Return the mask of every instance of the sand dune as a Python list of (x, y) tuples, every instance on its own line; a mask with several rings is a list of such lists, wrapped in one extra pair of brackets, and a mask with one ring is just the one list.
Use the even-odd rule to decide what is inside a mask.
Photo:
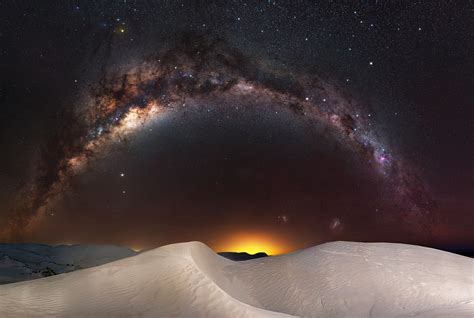
[(410, 317), (474, 317), (474, 263), (472, 259), (445, 252), (411, 245), (378, 243), (331, 242), (289, 254), (240, 262), (233, 262), (218, 255), (198, 241), (165, 246), (134, 256), (96, 267), (27, 282), (14, 283), (0, 286), (0, 317), (51, 316), (88, 316), (93, 317), (116, 316), (163, 317)]

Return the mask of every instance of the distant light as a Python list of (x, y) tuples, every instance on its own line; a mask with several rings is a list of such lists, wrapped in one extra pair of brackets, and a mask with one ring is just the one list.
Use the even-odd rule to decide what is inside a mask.
[(214, 246), (214, 250), (217, 252), (245, 252), (251, 254), (262, 252), (272, 255), (284, 254), (292, 250), (289, 246), (288, 242), (286, 242), (270, 234), (264, 233), (252, 233), (246, 232), (244, 233), (238, 233), (222, 240), (222, 243), (218, 244), (218, 246)]
[(135, 252), (141, 252), (144, 248), (141, 246), (137, 245), (133, 245), (128, 247)]

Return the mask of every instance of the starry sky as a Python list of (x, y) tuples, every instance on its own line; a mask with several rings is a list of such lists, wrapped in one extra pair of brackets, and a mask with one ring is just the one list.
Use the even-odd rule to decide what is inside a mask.
[(258, 245), (274, 254), (335, 240), (402, 242), (453, 248), (474, 246), (472, 143), (472, 35), (468, 32), (472, 9), (467, 1), (340, 4), (296, 1), (123, 1), (0, 1), (0, 143), (0, 240), (5, 241), (29, 241), (49, 243), (108, 243), (147, 248), (179, 241), (201, 240), (218, 251), (239, 249), (243, 241)]

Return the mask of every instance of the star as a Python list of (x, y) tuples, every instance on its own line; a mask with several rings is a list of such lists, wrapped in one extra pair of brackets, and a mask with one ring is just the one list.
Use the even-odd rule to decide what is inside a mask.
[(287, 215), (278, 215), (277, 218), (277, 220), (285, 224), (288, 223), (289, 219)]
[(340, 232), (340, 231), (342, 228), (342, 223), (340, 219), (338, 218), (334, 218), (330, 221), (329, 226), (330, 230), (334, 232)]

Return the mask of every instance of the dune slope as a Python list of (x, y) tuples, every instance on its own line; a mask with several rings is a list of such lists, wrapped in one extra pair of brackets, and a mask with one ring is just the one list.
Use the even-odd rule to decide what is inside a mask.
[(88, 269), (31, 281), (4, 285), (0, 286), (0, 317), (35, 316), (83, 316), (202, 317), (386, 317), (474, 317), (474, 260), (465, 257), (427, 248), (400, 244), (340, 242), (327, 243), (286, 255), (235, 262), (219, 256), (202, 243), (190, 242), (165, 246), (131, 257)]

